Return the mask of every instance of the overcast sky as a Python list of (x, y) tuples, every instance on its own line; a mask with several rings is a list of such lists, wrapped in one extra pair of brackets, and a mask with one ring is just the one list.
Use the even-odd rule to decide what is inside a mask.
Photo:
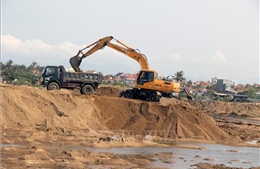
[[(105, 36), (112, 36), (146, 55), (149, 61), (150, 68), (165, 76), (174, 74), (178, 71), (184, 71), (184, 76), (189, 80), (196, 81), (201, 80), (210, 81), (212, 77), (235, 80), (239, 83), (259, 83), (259, 0), (154, 0), (2, 0), (1, 8), (2, 34), (1, 32), (2, 46), (1, 62), (5, 62), (11, 59), (16, 63), (28, 65), (34, 61), (42, 66), (51, 65), (64, 65), (67, 69), (69, 65), (69, 59), (76, 54), (79, 50)], [(110, 73), (114, 74), (118, 72), (134, 73), (141, 69), (139, 64), (134, 60), (106, 46), (81, 62), (81, 69), (98, 70), (105, 74)]]

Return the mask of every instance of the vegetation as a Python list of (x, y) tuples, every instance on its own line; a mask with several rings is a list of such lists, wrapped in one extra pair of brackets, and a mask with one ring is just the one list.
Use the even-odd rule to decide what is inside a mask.
[(114, 82), (109, 84), (112, 84), (110, 85), (123, 87), (128, 87), (125, 83), (121, 82)]
[(174, 80), (176, 80), (178, 82), (186, 80), (186, 78), (184, 76), (184, 72), (182, 71), (178, 71), (173, 75), (175, 76), (172, 76)]
[(254, 93), (255, 95), (256, 91), (254, 88), (250, 87), (247, 91), (246, 94), (248, 97), (249, 98), (254, 98), (255, 97)]
[(27, 67), (24, 65), (14, 64), (12, 60), (10, 60), (5, 63), (0, 62), (1, 72), (1, 76), (3, 81), (7, 83), (21, 85), (35, 85), (38, 83), (40, 76), (40, 72), (45, 68), (40, 66), (35, 62), (31, 62), (33, 63), (31, 65)]

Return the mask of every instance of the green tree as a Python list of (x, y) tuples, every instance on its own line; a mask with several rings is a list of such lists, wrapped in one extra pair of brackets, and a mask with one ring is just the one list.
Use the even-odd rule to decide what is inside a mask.
[(10, 69), (12, 67), (13, 63), (13, 61), (11, 59), (7, 61), (4, 67), (4, 69)]
[(177, 82), (182, 81), (187, 79), (184, 77), (184, 72), (182, 71), (178, 71), (174, 74), (173, 79), (177, 81)]
[(250, 87), (247, 91), (247, 94), (248, 98), (254, 98), (254, 93), (255, 95), (256, 91), (254, 88)]
[(2, 75), (0, 76), (2, 76), (4, 81), (12, 82), (12, 81), (16, 79), (16, 74), (13, 70), (9, 69), (4, 70), (2, 71)]
[(14, 65), (12, 60), (8, 60), (4, 65), (1, 61), (1, 75), (4, 81), (7, 81), (8, 83), (21, 84), (27, 84), (25, 85), (31, 84), (35, 84), (37, 83), (37, 79), (39, 79), (39, 77), (35, 76), (33, 71), (36, 69), (40, 71), (42, 71), (43, 67), (37, 66), (39, 65), (35, 62), (31, 62), (33, 63), (28, 67), (22, 64), (22, 65), (15, 64)]
[(187, 86), (189, 87), (192, 87), (193, 82), (190, 80), (187, 82)]

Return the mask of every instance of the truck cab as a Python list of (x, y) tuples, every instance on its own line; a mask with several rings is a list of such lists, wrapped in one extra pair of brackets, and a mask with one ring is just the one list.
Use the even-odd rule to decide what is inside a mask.
[(58, 80), (59, 78), (60, 73), (59, 69), (63, 69), (65, 72), (65, 68), (62, 66), (46, 66), (44, 70), (42, 71), (41, 80), (41, 85), (46, 86), (50, 80)]

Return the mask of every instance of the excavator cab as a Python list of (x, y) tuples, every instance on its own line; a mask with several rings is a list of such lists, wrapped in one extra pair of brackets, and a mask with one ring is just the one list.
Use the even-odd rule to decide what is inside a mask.
[(139, 74), (138, 78), (137, 79), (137, 84), (142, 85), (148, 82), (150, 82), (154, 81), (154, 72), (142, 70)]

